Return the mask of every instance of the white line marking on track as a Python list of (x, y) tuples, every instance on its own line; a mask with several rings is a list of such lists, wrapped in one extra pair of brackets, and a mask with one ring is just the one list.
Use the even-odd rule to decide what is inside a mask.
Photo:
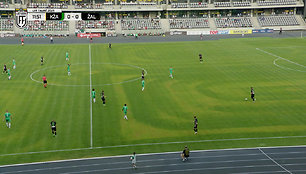
[[(100, 159), (119, 158), (124, 157), (128, 157), (131, 155), (119, 155), (115, 156), (110, 156), (100, 157), (82, 158), (74, 159), (58, 160), (52, 161), (38, 162), (28, 163), (16, 164), (4, 165), (0, 166), (0, 168), (9, 167), (21, 166), (32, 165), (43, 164), (54, 163), (67, 162), (76, 161), (93, 160)], [(197, 150), (191, 151), (192, 153), (201, 152), (210, 152), (229, 151), (249, 150), (255, 150), (259, 147), (252, 147), (250, 148), (239, 148), (219, 149), (201, 150)], [(280, 146), (262, 147), (259, 148), (263, 149), (275, 149), (280, 148), (278, 149), (287, 148), (306, 148), (306, 145), (300, 145), (298, 146)], [(142, 156), (159, 155), (172, 154), (181, 153), (181, 151), (176, 151), (178, 152), (166, 152), (154, 153), (150, 153), (138, 154), (138, 156)], [(300, 153), (298, 152), (286, 152), (289, 153)], [(89, 150), (92, 148), (82, 148), (85, 149)], [(83, 150), (81, 149), (74, 149), (77, 150)], [(271, 154), (275, 154), (273, 153), (268, 153)], [(59, 150), (62, 151), (64, 150)], [(252, 154), (255, 155), (257, 154)]]
[[(114, 162), (106, 163), (104, 162), (82, 165), (67, 166), (59, 167), (46, 168), (46, 167), (34, 169), (24, 170), (13, 171), (1, 173), (4, 174), (17, 173), (30, 172), (34, 171), (33, 172), (49, 170), (56, 170), (61, 169), (78, 168), (87, 167), (98, 166), (111, 165), (126, 164), (130, 164), (130, 162), (128, 161), (123, 161), (119, 162)], [(266, 161), (270, 161), (270, 159), (266, 158), (255, 158), (257, 159), (239, 160), (230, 160), (220, 161), (216, 161), (208, 160), (210, 161), (201, 162), (201, 164), (211, 164), (230, 163), (247, 162)], [(243, 156), (258, 155), (262, 155), (262, 153), (257, 153), (259, 154), (249, 154), (231, 155), (227, 155), (209, 156), (192, 157), (191, 160), (198, 159), (212, 158), (225, 157), (232, 157)], [(138, 164), (150, 162), (163, 161), (170, 161), (175, 160), (176, 162), (179, 158), (159, 158), (157, 159), (145, 160), (141, 160), (137, 162)], [(275, 158), (275, 160), (281, 160), (300, 159), (306, 159), (306, 157), (301, 157), (303, 158)], [(277, 154), (288, 154), (286, 153), (274, 153)], [(197, 163), (188, 163), (191, 164), (197, 164), (200, 162), (195, 162)], [(298, 165), (296, 164), (291, 164), (294, 165)]]
[(268, 155), (262, 150), (260, 149), (262, 148), (258, 148), (258, 150), (268, 158), (274, 163), (280, 167), (287, 172), (291, 174), (293, 174), (291, 172), (281, 165)]
[(93, 146), (93, 125), (92, 110), (92, 97), (91, 93), (92, 89), (92, 80), (91, 73), (92, 75), (91, 66), (91, 46), (89, 43), (89, 69), (90, 83), (89, 87), (90, 89), (89, 93), (90, 97), (89, 96), (90, 100), (90, 148), (94, 147)]
[[(300, 138), (306, 138), (306, 136), (284, 136), (282, 137), (267, 137), (249, 138), (245, 138), (229, 139), (225, 139), (205, 140), (187, 141), (175, 142), (171, 142), (151, 143), (135, 144), (123, 145), (107, 146), (99, 147), (85, 148), (69, 149), (49, 150), (45, 151), (29, 152), (14, 153), (8, 154), (0, 154), (0, 158), (2, 156), (6, 156), (25, 155), (32, 154), (49, 153), (58, 152), (77, 151), (87, 150), (96, 149), (103, 149), (114, 148), (127, 147), (144, 146), (161, 145), (176, 144), (195, 143), (215, 142), (232, 141), (238, 141), (257, 140), (277, 139), (281, 139)], [(303, 145), (299, 146), (275, 146), (275, 148), (284, 147), (306, 147), (306, 145)], [(237, 150), (242, 149), (254, 149), (254, 147), (250, 148), (236, 148)], [(214, 150), (205, 150), (208, 151), (216, 151)], [(268, 148), (274, 148), (272, 147), (267, 147)], [(228, 149), (221, 149), (223, 150), (227, 150)], [(234, 149), (230, 149), (228, 150), (233, 150)], [(265, 148), (265, 147), (261, 147), (261, 148)]]
[(265, 51), (259, 48), (256, 48), (256, 50), (260, 51), (267, 54), (277, 58), (277, 60), (276, 58), (273, 62), (274, 65), (283, 69), (285, 69), (295, 71), (302, 72), (306, 72), (306, 71), (295, 69), (290, 68), (283, 66), (277, 64), (276, 61), (278, 61), (280, 59), (284, 60), (290, 63), (297, 65), (301, 67), (306, 68), (306, 66), (300, 64), (287, 59), (276, 55), (272, 53)]

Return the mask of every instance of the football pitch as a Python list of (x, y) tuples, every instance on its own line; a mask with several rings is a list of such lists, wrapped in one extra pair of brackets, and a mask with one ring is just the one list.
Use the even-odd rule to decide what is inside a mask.
[[(191, 150), (242, 147), (293, 145), (305, 144), (306, 136), (306, 104), (305, 100), (306, 82), (306, 40), (294, 38), (281, 39), (261, 38), (250, 38), (246, 39), (231, 39), (212, 41), (188, 42), (113, 44), (110, 50), (107, 44), (35, 45), (0, 45), (0, 64), (6, 64), (11, 69), (12, 79), (8, 80), (7, 74), (1, 74), (0, 85), (1, 100), (0, 105), (2, 126), (0, 126), (0, 164), (6, 164), (99, 156), (138, 153), (180, 151), (187, 144)], [(7, 109), (12, 115), (12, 125), (10, 129), (6, 127), (2, 117)], [(199, 121), (199, 133), (195, 135), (193, 129), (193, 118), (195, 114)], [(52, 136), (50, 126), (52, 119), (57, 122), (57, 137)], [(144, 92), (142, 91), (141, 76), (142, 69), (146, 72)], [(128, 107), (128, 120), (124, 119), (122, 108), (125, 103)], [(256, 102), (250, 100), (250, 87), (254, 87)], [(103, 106), (100, 93), (104, 90), (106, 98), (106, 106)], [(43, 74), (48, 78), (48, 87), (44, 88), (42, 82)], [(96, 102), (91, 101), (91, 89), (96, 91)], [(169, 78), (169, 67), (173, 67), (174, 79)], [(71, 76), (67, 75), (67, 63), (71, 63)], [(203, 54), (204, 62), (199, 63), (198, 53)], [(12, 59), (16, 59), (17, 69), (12, 69)], [(65, 60), (65, 51), (69, 51), (70, 61)], [(44, 56), (44, 65), (40, 65), (40, 56)]]

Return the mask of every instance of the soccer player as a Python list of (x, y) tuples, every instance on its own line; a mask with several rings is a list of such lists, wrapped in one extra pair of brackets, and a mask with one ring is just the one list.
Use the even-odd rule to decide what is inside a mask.
[(50, 43), (53, 44), (53, 37), (51, 35), (50, 39)]
[(10, 128), (11, 126), (11, 120), (12, 118), (11, 113), (7, 112), (9, 111), (7, 109), (6, 112), (4, 115), (4, 120), (5, 118), (7, 128)]
[(95, 89), (92, 89), (92, 98), (95, 104), (95, 99), (96, 93)]
[(112, 48), (112, 45), (109, 41), (109, 48)]
[(68, 64), (67, 66), (68, 76), (72, 75), (71, 74), (70, 69), (71, 64)]
[(189, 150), (187, 146), (186, 145), (181, 155), (182, 156), (182, 160), (183, 162), (187, 160), (188, 160), (189, 154)]
[(14, 58), (13, 59), (13, 69), (16, 69), (16, 62)]
[(125, 103), (122, 109), (122, 110), (124, 114), (124, 119), (128, 120), (127, 116), (127, 112), (128, 108), (126, 104)]
[(47, 88), (47, 79), (45, 75), (43, 75), (42, 80), (43, 80), (44, 88)]
[(251, 87), (251, 98), (253, 101), (254, 103), (256, 99), (255, 100), (255, 95), (253, 87)]
[(106, 98), (105, 100), (106, 96), (104, 95), (104, 91), (102, 89), (101, 97), (102, 103), (103, 101), (103, 106), (107, 105), (106, 104)]
[(44, 59), (42, 55), (41, 58), (41, 65), (43, 65)]
[(132, 166), (135, 170), (136, 168), (136, 153), (134, 152), (130, 158), (130, 159), (132, 163)]
[(142, 79), (143, 81), (145, 77), (144, 76), (144, 70), (142, 70)]
[(21, 40), (21, 44), (23, 47), (24, 43), (24, 40), (22, 36)]
[(6, 73), (7, 73), (7, 68), (6, 64), (4, 64), (3, 73), (1, 74)]
[(69, 61), (69, 54), (67, 50), (66, 53), (66, 61)]
[(50, 124), (51, 130), (54, 138), (56, 135), (56, 123), (53, 119)]
[(8, 76), (8, 80), (12, 79), (11, 78), (11, 75), (9, 67), (7, 71)]
[(145, 85), (145, 81), (143, 79), (142, 81), (142, 91), (144, 91)]
[(169, 77), (173, 79), (173, 68), (171, 66), (169, 70), (170, 72), (170, 73)]
[(197, 134), (198, 130), (197, 128), (198, 126), (198, 118), (197, 120), (196, 116), (194, 116), (194, 134)]
[(204, 63), (203, 62), (202, 54), (199, 54), (199, 57), (200, 63)]

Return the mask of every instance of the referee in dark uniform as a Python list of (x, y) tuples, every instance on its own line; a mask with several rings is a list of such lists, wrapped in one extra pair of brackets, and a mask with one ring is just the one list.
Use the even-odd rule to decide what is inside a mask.
[(197, 129), (198, 125), (198, 120), (196, 116), (194, 116), (194, 134), (197, 134), (198, 132), (198, 127)]
[(254, 103), (255, 101), (255, 95), (253, 87), (251, 87), (251, 98), (253, 101)]

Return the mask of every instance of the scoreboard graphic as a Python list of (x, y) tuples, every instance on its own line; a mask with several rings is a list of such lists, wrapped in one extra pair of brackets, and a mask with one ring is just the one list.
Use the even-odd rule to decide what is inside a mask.
[(100, 14), (98, 13), (91, 12), (73, 13), (69, 13), (63, 12), (59, 9), (15, 9), (16, 22), (16, 26), (19, 28), (23, 28), (27, 25), (27, 21), (46, 21), (50, 20), (63, 21), (70, 21), (89, 20), (100, 20)]

